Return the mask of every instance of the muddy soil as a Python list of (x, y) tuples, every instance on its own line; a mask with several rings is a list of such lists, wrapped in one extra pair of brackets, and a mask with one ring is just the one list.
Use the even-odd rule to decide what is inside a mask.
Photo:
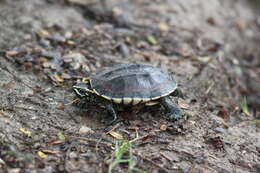
[[(31, 173), (36, 172), (50, 173), (55, 172), (108, 172), (114, 162), (119, 144), (125, 144), (132, 140), (131, 145), (123, 154), (123, 158), (131, 160), (131, 166), (125, 163), (115, 164), (111, 172), (141, 172), (230, 173), (260, 173), (260, 118), (259, 111), (260, 53), (259, 48), (260, 34), (259, 1), (227, 0), (210, 0), (206, 1), (194, 0), (159, 0), (120, 1), (112, 0), (58, 0), (0, 0), (0, 154), (0, 172), (16, 173), (21, 172)], [(154, 65), (172, 74), (184, 93), (184, 99), (174, 99), (183, 110), (183, 119), (174, 123), (167, 121), (163, 109), (158, 105), (119, 111), (119, 122), (110, 126), (103, 122), (107, 112), (101, 107), (93, 106), (78, 107), (78, 99), (72, 91), (72, 85), (107, 66), (121, 63), (140, 63)]]

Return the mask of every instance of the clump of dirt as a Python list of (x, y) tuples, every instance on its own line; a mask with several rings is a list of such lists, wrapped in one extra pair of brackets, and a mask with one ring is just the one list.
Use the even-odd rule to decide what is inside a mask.
[[(0, 2), (0, 32), (0, 95), (0, 172), (109, 172), (123, 172), (135, 170), (153, 172), (259, 172), (259, 159), (260, 145), (258, 108), (259, 103), (257, 94), (259, 90), (257, 83), (259, 79), (259, 54), (254, 49), (259, 36), (259, 25), (256, 13), (249, 5), (241, 1), (220, 1), (208, 2), (192, 1), (184, 3), (180, 1), (139, 1), (90, 1), (72, 0), (48, 1), (33, 0), (17, 1), (5, 0)], [(172, 74), (183, 91), (185, 99), (177, 100), (185, 115), (182, 120), (177, 122), (170, 122), (165, 119), (163, 110), (157, 105), (147, 108), (120, 111), (121, 122), (108, 127), (102, 121), (107, 111), (95, 106), (79, 108), (72, 105), (77, 99), (72, 90), (72, 85), (83, 78), (91, 75), (104, 67), (120, 63), (142, 63), (157, 66)], [(124, 159), (121, 164), (116, 164), (116, 158)], [(257, 110), (253, 113), (248, 105)], [(119, 149), (125, 154), (120, 156)]]

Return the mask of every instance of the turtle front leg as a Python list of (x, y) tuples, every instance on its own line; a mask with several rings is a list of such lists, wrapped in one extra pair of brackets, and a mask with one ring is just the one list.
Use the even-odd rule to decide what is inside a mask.
[(182, 112), (180, 108), (173, 102), (169, 96), (168, 97), (164, 97), (160, 99), (160, 103), (162, 104), (165, 109), (167, 115), (169, 119), (169, 120), (174, 121), (176, 121), (180, 119), (182, 115)]
[(110, 121), (105, 124), (109, 124), (108, 125), (113, 123), (117, 120), (117, 116), (116, 111), (115, 111), (112, 103), (111, 102), (107, 102), (105, 105), (107, 111), (110, 116), (112, 116), (113, 119), (112, 120), (108, 120)]

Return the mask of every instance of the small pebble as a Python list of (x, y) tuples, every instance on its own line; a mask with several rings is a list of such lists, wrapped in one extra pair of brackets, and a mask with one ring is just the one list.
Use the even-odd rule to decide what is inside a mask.
[(77, 153), (73, 152), (70, 152), (69, 154), (69, 158), (74, 159), (78, 157)]
[(126, 44), (122, 43), (120, 44), (119, 44), (118, 48), (121, 54), (125, 57), (129, 57), (130, 56), (130, 52), (128, 46)]
[(79, 130), (80, 135), (81, 134), (85, 134), (94, 133), (94, 131), (90, 128), (86, 126), (82, 126)]

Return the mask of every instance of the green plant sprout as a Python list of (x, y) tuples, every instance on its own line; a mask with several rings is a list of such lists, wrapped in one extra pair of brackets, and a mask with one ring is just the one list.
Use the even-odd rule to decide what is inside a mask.
[(244, 113), (249, 116), (251, 115), (249, 109), (247, 102), (247, 101), (246, 97), (244, 97), (240, 105), (241, 108)]
[[(117, 140), (116, 142), (116, 146), (114, 154), (114, 157), (112, 161), (109, 166), (109, 173), (112, 173), (113, 168), (119, 164), (122, 163), (127, 163), (128, 165), (128, 172), (131, 173), (134, 171), (142, 173), (147, 173), (147, 172), (142, 170), (135, 167), (137, 163), (136, 162), (134, 158), (133, 152), (133, 148), (132, 148), (135, 141), (138, 140), (138, 133), (137, 136), (135, 139), (128, 141), (130, 140)], [(125, 156), (128, 158), (124, 159), (123, 160), (123, 155), (125, 158)], [(127, 156), (125, 155), (127, 152)]]

